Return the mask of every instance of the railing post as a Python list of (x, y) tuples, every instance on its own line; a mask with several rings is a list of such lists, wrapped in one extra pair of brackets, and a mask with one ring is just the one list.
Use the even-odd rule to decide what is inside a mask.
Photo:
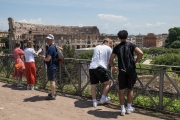
[(164, 82), (164, 73), (163, 66), (160, 70), (160, 77), (159, 90), (159, 109), (162, 110), (163, 110), (163, 92), (164, 86), (163, 88)]
[[(59, 85), (60, 86), (61, 86), (62, 82), (62, 64), (60, 62), (59, 67), (59, 83), (58, 81)], [(60, 88), (60, 89), (61, 89), (62, 88)]]
[(43, 77), (42, 83), (43, 81), (42, 85), (43, 83), (43, 87), (45, 90), (46, 86), (46, 75), (47, 75), (45, 62), (43, 62), (43, 74), (44, 72)]
[(81, 63), (82, 65), (81, 60), (79, 60), (78, 65), (79, 63), (79, 67), (78, 70), (79, 68), (78, 72), (79, 70), (78, 77), (78, 91), (77, 91), (80, 96), (82, 92), (81, 89)]

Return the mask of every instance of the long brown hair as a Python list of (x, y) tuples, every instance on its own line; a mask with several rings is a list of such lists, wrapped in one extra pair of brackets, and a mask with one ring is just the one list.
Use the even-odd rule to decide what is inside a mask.
[(27, 48), (33, 48), (34, 43), (32, 43), (34, 42), (29, 40), (27, 43)]
[(15, 43), (15, 47), (20, 47), (21, 45), (22, 44), (18, 41)]

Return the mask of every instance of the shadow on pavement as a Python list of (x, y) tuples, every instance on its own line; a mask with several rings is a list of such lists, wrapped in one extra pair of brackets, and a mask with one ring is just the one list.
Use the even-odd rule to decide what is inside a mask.
[(26, 86), (22, 87), (17, 87), (17, 84), (8, 84), (8, 83), (2, 86), (3, 87), (11, 88), (13, 90), (26, 90)]
[(120, 110), (119, 112), (105, 111), (101, 110), (102, 109), (99, 109), (95, 110), (89, 110), (87, 113), (91, 115), (95, 115), (93, 116), (101, 118), (107, 118), (105, 119), (110, 118), (116, 118), (117, 119), (120, 114)]
[(28, 98), (24, 99), (24, 102), (31, 102), (44, 101), (47, 96), (35, 96)]
[(80, 98), (79, 100), (74, 102), (75, 107), (84, 108), (88, 108), (92, 107), (92, 101), (90, 101), (82, 99), (82, 101)]

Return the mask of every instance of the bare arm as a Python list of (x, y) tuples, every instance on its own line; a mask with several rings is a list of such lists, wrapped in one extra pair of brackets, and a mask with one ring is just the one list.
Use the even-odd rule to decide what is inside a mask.
[(40, 55), (38, 54), (41, 53), (43, 49), (42, 46), (38, 49), (38, 51), (33, 54), (36, 56)]
[(117, 55), (112, 53), (110, 59), (109, 58), (109, 63), (112, 68), (113, 73), (114, 72), (117, 72), (118, 70), (114, 65), (114, 61), (113, 61), (116, 56)]
[(134, 50), (137, 55), (137, 57), (135, 63), (138, 63), (142, 57), (143, 55), (143, 53), (137, 46)]
[(41, 56), (43, 60), (49, 62), (51, 60), (51, 56), (48, 55), (47, 57), (43, 56)]
[(113, 61), (116, 55), (117, 54), (113, 54), (112, 52), (110, 59), (109, 58), (109, 63), (111, 67), (114, 67), (114, 61)]
[(61, 46), (56, 46), (56, 47), (61, 49), (62, 51), (63, 49), (63, 47)]
[(38, 56), (39, 53), (36, 53), (35, 51), (34, 55), (37, 56)]

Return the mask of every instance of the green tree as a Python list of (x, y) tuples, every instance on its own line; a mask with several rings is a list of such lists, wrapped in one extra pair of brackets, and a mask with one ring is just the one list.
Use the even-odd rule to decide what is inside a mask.
[(83, 52), (78, 55), (78, 58), (81, 59), (87, 59), (91, 60), (91, 59), (93, 55), (93, 50), (90, 50)]
[(148, 54), (161, 54), (165, 53), (165, 49), (156, 47), (152, 47), (148, 50)]
[(5, 46), (7, 46), (3, 49), (9, 49), (9, 41), (8, 37), (5, 37), (1, 38), (1, 42), (0, 40), (1, 43), (5, 43)]
[(170, 46), (172, 48), (180, 48), (180, 41), (178, 40), (174, 41)]
[(65, 45), (63, 47), (63, 54), (65, 58), (75, 58), (75, 48), (74, 47), (70, 48), (72, 47)]
[(170, 28), (169, 30), (169, 34), (165, 42), (165, 47), (167, 48), (171, 47), (171, 44), (175, 41), (180, 41), (180, 27), (173, 27), (175, 28)]
[[(179, 54), (169, 53), (167, 54), (163, 54), (165, 55), (155, 57), (152, 61), (151, 63), (154, 64), (163, 65), (178, 66), (180, 65), (180, 55)], [(175, 70), (180, 70), (179, 68), (172, 68)]]

